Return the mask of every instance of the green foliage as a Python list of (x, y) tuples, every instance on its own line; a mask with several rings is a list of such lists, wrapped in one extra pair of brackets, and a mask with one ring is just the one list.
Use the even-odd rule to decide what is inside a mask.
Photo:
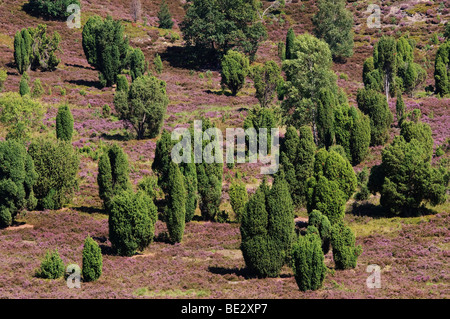
[(30, 94), (30, 90), (27, 77), (25, 72), (21, 77), (21, 79), (19, 85), (19, 93), (21, 96), (28, 95)]
[(33, 83), (33, 90), (31, 94), (32, 97), (35, 98), (40, 98), (45, 92), (40, 79), (36, 79)]
[(99, 160), (97, 180), (99, 188), (99, 196), (103, 201), (104, 207), (108, 209), (108, 206), (113, 197), (125, 190), (132, 188), (129, 179), (129, 168), (127, 156), (121, 147), (116, 144), (113, 144), (101, 155)]
[[(421, 114), (419, 109), (415, 109), (412, 114), (416, 113), (415, 118), (411, 115), (407, 116), (402, 122), (400, 126), (401, 130), (400, 135), (404, 137), (405, 141), (409, 143), (413, 139), (415, 139), (422, 144), (423, 149), (424, 147), (425, 154), (428, 154), (428, 159), (430, 159), (432, 155), (433, 151), (434, 141), (433, 141), (431, 128), (429, 124), (420, 121)], [(408, 119), (412, 117), (412, 120)]]
[(237, 51), (229, 50), (223, 57), (221, 64), (221, 83), (222, 87), (228, 87), (231, 91), (232, 95), (235, 96), (242, 88), (245, 82), (245, 80), (249, 72), (249, 61), (247, 57), (243, 54)]
[(111, 114), (111, 109), (109, 105), (110, 104), (104, 104), (102, 107), (102, 116), (105, 118), (109, 118)]
[(198, 203), (198, 184), (197, 173), (195, 164), (192, 160), (190, 163), (180, 163), (180, 169), (184, 177), (184, 184), (186, 192), (186, 210), (185, 221), (187, 222), (191, 221), (195, 213)]
[(358, 89), (357, 94), (357, 99), (358, 107), (361, 111), (369, 116), (370, 120), (370, 124), (371, 140), (370, 145), (383, 145), (389, 137), (389, 129), (393, 120), (393, 116), (390, 110), (387, 102), (383, 95), (371, 89)]
[(126, 93), (128, 92), (129, 88), (128, 80), (127, 79), (125, 75), (118, 75), (117, 78), (117, 82), (116, 91), (122, 91)]
[[(387, 36), (383, 36), (379, 41), (374, 49), (374, 64), (375, 68), (380, 70), (380, 72), (383, 76), (384, 81), (383, 83), (383, 87), (385, 91), (386, 99), (387, 100), (389, 95), (390, 87), (394, 80), (395, 74), (396, 76), (398, 66), (396, 57), (397, 53), (397, 44), (395, 38)], [(375, 50), (377, 51), (375, 54)]]
[(324, 146), (328, 148), (332, 145), (335, 137), (333, 118), (333, 109), (337, 102), (332, 92), (328, 89), (320, 89), (319, 94), (317, 108), (317, 117), (316, 122), (317, 128), (318, 142), (319, 140), (318, 146), (320, 147)]
[(285, 263), (290, 254), (293, 241), (295, 237), (293, 215), (293, 205), (288, 186), (282, 175), (277, 175), (271, 190), (264, 181), (250, 199), (246, 205), (242, 219), (240, 231), (242, 239), (241, 248), (247, 267), (253, 272), (260, 277), (275, 277), (279, 275), (281, 268)]
[(315, 234), (307, 234), (304, 236), (299, 236), (297, 242), (293, 244), (292, 251), (292, 266), (295, 278), (298, 286), (301, 291), (316, 290), (321, 287), (326, 274), (326, 267), (324, 261), (324, 255), (321, 248), (321, 241), (319, 236)]
[(131, 190), (127, 190), (121, 192), (112, 198), (109, 210), (109, 238), (113, 249), (118, 255), (125, 256), (132, 256), (138, 250), (142, 250), (148, 246), (153, 241), (155, 225), (157, 218), (157, 209), (152, 200), (142, 191), (135, 193)]
[(368, 167), (364, 167), (362, 171), (359, 172), (357, 176), (358, 182), (359, 190), (355, 195), (355, 199), (360, 201), (362, 200), (366, 200), (370, 197), (370, 192), (368, 186), (369, 172), (367, 168)]
[(147, 64), (145, 58), (145, 57), (141, 49), (137, 48), (135, 49), (131, 49), (131, 52), (129, 58), (129, 62), (130, 74), (133, 82), (136, 78), (143, 76), (147, 68)]
[(399, 93), (397, 94), (396, 107), (396, 111), (397, 121), (400, 126), (401, 119), (402, 119), (405, 113), (405, 104), (402, 97), (401, 93)]
[(17, 32), (14, 39), (14, 54), (16, 66), (20, 74), (32, 69), (34, 70), (39, 69), (42, 71), (51, 71), (55, 70), (61, 60), (56, 57), (55, 52), (59, 50), (59, 44), (61, 40), (59, 33), (55, 31), (51, 37), (47, 36), (47, 25), (43, 24), (39, 24), (36, 28), (23, 29)]
[(56, 134), (58, 139), (66, 141), (70, 141), (72, 140), (74, 120), (69, 107), (67, 104), (63, 104), (58, 108), (58, 112), (56, 118)]
[[(450, 93), (450, 82), (449, 80), (450, 76), (449, 72), (450, 58), (450, 41), (446, 41), (445, 43), (440, 46), (436, 54), (435, 61), (435, 67), (434, 76), (435, 80), (436, 94), (443, 96)], [(448, 28), (448, 22), (447, 24), (447, 30)]]
[(0, 69), (0, 93), (4, 88), (4, 83), (6, 82), (7, 78), (7, 71), (5, 69), (1, 68)]
[(331, 225), (331, 224), (327, 217), (317, 210), (313, 210), (309, 215), (308, 225), (314, 226), (317, 230), (321, 240), (321, 246), (323, 254), (327, 254), (330, 248)]
[(211, 50), (215, 53), (224, 54), (230, 49), (238, 49), (254, 58), (257, 51), (259, 42), (267, 38), (267, 33), (265, 28), (258, 18), (259, 1), (247, 0), (233, 0), (229, 1), (213, 0), (193, 0), (187, 8), (186, 14), (180, 26), (183, 36), (183, 38), (188, 46), (195, 46), (198, 51), (206, 51)]
[(158, 180), (156, 177), (152, 176), (146, 176), (141, 180), (139, 181), (138, 185), (138, 189), (143, 191), (154, 201), (159, 197), (160, 193), (158, 186)]
[(356, 117), (353, 121), (350, 137), (350, 150), (352, 162), (353, 165), (357, 165), (363, 161), (369, 152), (369, 148), (371, 139), (371, 134), (370, 119), (368, 115), (364, 114), (359, 110), (353, 109), (356, 115)]
[(36, 271), (35, 276), (39, 278), (50, 279), (56, 279), (61, 278), (64, 274), (64, 264), (59, 254), (57, 249), (51, 252), (48, 249), (45, 256), (41, 263), (40, 268)]
[(158, 18), (159, 28), (166, 29), (172, 29), (174, 23), (168, 6), (166, 0), (162, 0), (157, 16)]
[(346, 9), (346, 1), (342, 0), (335, 0), (331, 1), (327, 0), (319, 0), (317, 4), (318, 8), (318, 12), (313, 16), (312, 20), (314, 28), (314, 33), (317, 37), (325, 40), (330, 47), (331, 52), (334, 57), (351, 57), (353, 54), (353, 48), (354, 44), (353, 39), (354, 35), (352, 30), (353, 26), (353, 17), (351, 11)]
[(32, 130), (40, 125), (45, 111), (43, 107), (39, 102), (32, 99), (27, 95), (21, 97), (18, 93), (12, 92), (6, 92), (0, 95), (0, 122), (7, 127), (8, 133), (7, 138), (25, 139), (29, 138)]
[(344, 215), (345, 204), (356, 189), (357, 183), (356, 176), (349, 161), (334, 151), (327, 152), (325, 149), (321, 149), (315, 154), (314, 177), (307, 179), (307, 211), (311, 212), (316, 209), (328, 217), (331, 225), (343, 219)]
[[(269, 153), (271, 149), (271, 143), (272, 139), (271, 130), (273, 128), (277, 128), (279, 120), (277, 116), (276, 112), (274, 108), (263, 108), (259, 106), (256, 106), (252, 109), (251, 109), (244, 121), (244, 130), (247, 130), (249, 128), (254, 128), (256, 131), (258, 143), (261, 143), (260, 139), (262, 138), (259, 134), (259, 129), (267, 128), (267, 135), (266, 139), (267, 143), (267, 152)], [(249, 151), (249, 156), (254, 156), (257, 154), (252, 154), (251, 155)]]
[(286, 59), (290, 59), (293, 58), (293, 47), (295, 39), (295, 34), (292, 28), (290, 28), (287, 33), (286, 37), (285, 56)]
[(134, 128), (137, 134), (137, 139), (143, 139), (146, 133), (152, 138), (158, 135), (163, 123), (165, 114), (169, 101), (166, 92), (166, 81), (160, 80), (153, 76), (143, 76), (136, 79), (131, 85), (128, 92), (121, 91), (117, 91), (114, 97), (114, 103), (116, 111), (120, 119), (124, 120)]
[(128, 39), (124, 37), (124, 28), (119, 20), (114, 20), (109, 14), (104, 21), (97, 15), (90, 17), (83, 28), (82, 35), (82, 41), (83, 49), (89, 64), (99, 70), (99, 77), (100, 81), (103, 86), (111, 86), (117, 83), (117, 77), (126, 66), (127, 62), (128, 43)]
[(34, 162), (35, 169), (39, 177), (33, 187), (35, 195), (38, 200), (38, 208), (43, 209), (60, 209), (66, 204), (70, 202), (75, 192), (78, 188), (78, 183), (77, 176), (80, 160), (78, 154), (74, 150), (70, 142), (59, 140), (55, 141), (51, 140), (35, 139), (30, 144), (28, 151)]
[(289, 186), (290, 191), (295, 207), (304, 206), (306, 203), (306, 195), (307, 191), (306, 186), (306, 180), (314, 174), (314, 155), (316, 148), (310, 126), (302, 126), (300, 129), (300, 138), (296, 130), (293, 126), (289, 126), (286, 131), (284, 142), (281, 144), (280, 153), (280, 170), (284, 170), (285, 178)]
[(244, 213), (246, 203), (248, 202), (248, 195), (246, 187), (244, 183), (239, 182), (235, 182), (230, 185), (228, 193), (230, 198), (230, 203), (234, 212), (236, 216), (236, 221), (240, 222)]
[[(285, 98), (282, 103), (282, 109), (285, 123), (297, 127), (304, 125), (311, 125), (313, 129), (314, 137), (316, 144), (319, 143), (316, 129), (318, 125), (317, 121), (322, 120), (326, 122), (325, 114), (329, 113), (329, 106), (332, 100), (338, 96), (337, 77), (331, 68), (332, 64), (332, 58), (330, 50), (327, 44), (322, 40), (320, 40), (309, 34), (305, 33), (296, 37), (293, 44), (291, 59), (286, 59), (283, 63), (283, 70), (285, 71), (287, 80), (284, 86), (284, 92)], [(325, 132), (329, 130), (323, 128)], [(320, 107), (320, 115), (318, 108)]]
[(167, 193), (169, 188), (168, 181), (168, 177), (169, 167), (171, 160), (171, 151), (174, 143), (171, 139), (171, 135), (165, 128), (162, 132), (161, 137), (156, 143), (155, 156), (154, 160), (152, 164), (152, 170), (157, 174), (158, 178), (158, 185), (160, 186), (164, 193)]
[(85, 240), (82, 255), (82, 275), (85, 282), (95, 281), (101, 276), (103, 264), (101, 250), (98, 244), (89, 236)]
[(334, 260), (336, 269), (348, 269), (355, 268), (357, 264), (357, 258), (361, 255), (362, 251), (361, 245), (355, 246), (355, 236), (352, 230), (342, 222), (335, 223), (331, 228), (331, 242)]
[(168, 180), (168, 209), (165, 217), (170, 239), (173, 243), (178, 243), (182, 241), (185, 225), (186, 203), (186, 193), (183, 176), (178, 166), (175, 162), (171, 161), (169, 165)]
[(281, 76), (281, 69), (273, 60), (265, 62), (263, 66), (259, 65), (256, 66), (251, 69), (251, 77), (253, 81), (256, 92), (256, 97), (260, 103), (261, 107), (269, 106), (275, 97), (276, 89), (283, 80)]
[[(432, 168), (430, 154), (426, 142), (427, 139), (420, 141), (413, 137), (408, 143), (403, 136), (396, 136), (392, 144), (386, 147), (382, 153), (382, 162), (379, 166), (372, 168), (369, 183), (369, 188), (372, 193), (380, 192), (381, 196), (380, 201), (381, 205), (394, 214), (411, 215), (417, 214), (419, 207), (423, 202), (427, 202), (434, 206), (445, 202), (446, 198), (446, 191), (449, 179), (449, 171), (443, 167), (437, 168)], [(419, 133), (422, 129), (427, 132), (429, 129), (418, 128)]]
[(158, 74), (161, 74), (163, 70), (163, 64), (161, 58), (159, 54), (156, 54), (155, 58), (154, 59), (154, 63), (155, 69)]
[(13, 140), (9, 140), (0, 142), (0, 206), (0, 228), (10, 226), (14, 220), (15, 217), (20, 210), (25, 208), (32, 209), (36, 206), (37, 202), (34, 196), (33, 187), (38, 177), (34, 167), (33, 161), (27, 153), (25, 146), (20, 142)]
[(69, 5), (75, 4), (81, 7), (80, 0), (29, 0), (24, 6), (25, 11), (35, 16), (51, 19), (64, 20), (68, 18), (72, 13), (67, 11)]

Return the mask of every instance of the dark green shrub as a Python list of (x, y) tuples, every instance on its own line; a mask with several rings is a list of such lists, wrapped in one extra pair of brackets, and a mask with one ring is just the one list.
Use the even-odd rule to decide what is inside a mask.
[(369, 187), (368, 189), (369, 172), (367, 168), (368, 167), (364, 167), (362, 171), (359, 172), (357, 176), (358, 182), (359, 190), (355, 195), (355, 199), (360, 201), (362, 200), (366, 200), (369, 198), (370, 194)]
[(309, 215), (308, 224), (316, 228), (321, 239), (321, 246), (323, 254), (327, 254), (330, 248), (331, 225), (331, 224), (327, 217), (317, 210), (313, 210)]
[(351, 229), (342, 222), (335, 223), (331, 228), (331, 242), (334, 260), (336, 269), (346, 269), (355, 268), (357, 264), (357, 260), (362, 252), (361, 244), (355, 247), (355, 236)]
[(357, 185), (357, 180), (353, 168), (348, 160), (348, 159), (333, 151), (330, 151), (326, 159), (325, 163), (323, 167), (323, 173), (326, 178), (331, 181), (335, 181), (339, 185), (339, 189), (345, 194), (344, 200), (347, 201), (353, 194), (356, 189)]
[(228, 87), (231, 91), (232, 95), (235, 96), (242, 88), (245, 82), (245, 80), (249, 72), (249, 59), (243, 54), (237, 51), (229, 50), (223, 57), (221, 63), (221, 83), (222, 87)]
[(446, 198), (446, 191), (449, 179), (449, 171), (443, 167), (435, 168), (431, 166), (431, 158), (429, 152), (422, 142), (414, 138), (408, 143), (403, 136), (396, 136), (392, 144), (386, 147), (382, 153), (382, 163), (378, 166), (372, 167), (368, 185), (370, 191), (374, 194), (379, 191), (381, 195), (380, 204), (390, 212), (395, 214), (410, 215), (417, 215), (419, 208), (423, 203), (427, 202), (434, 206), (445, 202)]
[(403, 136), (406, 142), (409, 142), (413, 139), (415, 139), (421, 143), (425, 151), (431, 159), (433, 152), (433, 148), (434, 142), (432, 137), (432, 133), (430, 125), (426, 123), (420, 122), (421, 114), (420, 109), (415, 109), (411, 115), (405, 117), (400, 126), (401, 130), (399, 135)]
[(83, 280), (87, 282), (94, 281), (98, 279), (101, 275), (103, 266), (101, 250), (98, 244), (89, 236), (85, 240), (82, 255), (82, 270)]
[(157, 15), (158, 16), (159, 28), (166, 29), (172, 29), (174, 23), (168, 6), (166, 0), (162, 0), (161, 5), (160, 3), (160, 8)]
[(40, 268), (36, 272), (35, 276), (39, 278), (50, 279), (56, 279), (61, 278), (64, 274), (65, 269), (64, 264), (59, 254), (57, 248), (51, 252), (47, 250), (46, 254), (43, 261), (41, 263)]
[(120, 91), (116, 91), (114, 98), (114, 105), (119, 118), (127, 122), (136, 131), (138, 139), (143, 139), (146, 133), (151, 138), (156, 137), (160, 132), (169, 101), (166, 92), (166, 82), (158, 79), (153, 76), (143, 76), (138, 78), (131, 84), (128, 92)]
[(353, 119), (353, 123), (350, 138), (350, 149), (352, 164), (356, 165), (362, 162), (365, 158), (369, 152), (369, 148), (371, 139), (371, 133), (370, 120), (369, 116), (365, 115), (360, 111), (355, 109), (355, 113), (356, 117)]
[(288, 186), (281, 173), (275, 179), (272, 189), (270, 189), (264, 181), (247, 203), (242, 219), (240, 231), (242, 239), (241, 248), (246, 265), (253, 273), (260, 277), (275, 277), (279, 275), (281, 268), (286, 262), (290, 255), (292, 243), (295, 235), (293, 217), (293, 205), (290, 196)]
[(138, 250), (142, 250), (148, 246), (153, 240), (154, 234), (154, 229), (157, 218), (157, 209), (152, 200), (142, 191), (135, 193), (131, 190), (127, 190), (121, 192), (112, 198), (109, 208), (109, 238), (113, 249), (118, 255), (125, 256), (132, 256)]
[(38, 208), (43, 209), (60, 209), (64, 205), (70, 202), (75, 192), (78, 188), (78, 183), (77, 176), (80, 160), (78, 154), (73, 148), (70, 142), (60, 140), (56, 141), (40, 139), (36, 139), (31, 142), (28, 151), (34, 162), (35, 169), (39, 177), (34, 185), (33, 189), (38, 202)]
[(190, 163), (180, 163), (180, 169), (183, 175), (184, 179), (184, 185), (186, 192), (186, 210), (185, 221), (190, 222), (194, 216), (198, 203), (198, 181), (196, 168), (195, 164), (192, 160)]
[(316, 209), (322, 212), (327, 216), (331, 224), (333, 224), (344, 219), (345, 211), (346, 196), (343, 191), (339, 188), (339, 184), (335, 181), (329, 180), (324, 176), (320, 176), (317, 181), (313, 176), (307, 180), (308, 191), (307, 202), (307, 209), (309, 213)]
[(70, 141), (72, 140), (74, 120), (69, 107), (67, 104), (63, 104), (58, 108), (58, 112), (56, 118), (56, 134), (58, 139), (66, 141)]
[(100, 83), (104, 86), (111, 86), (117, 83), (117, 77), (126, 66), (127, 62), (128, 43), (128, 39), (124, 37), (124, 28), (119, 20), (114, 20), (109, 14), (105, 20), (95, 14), (89, 18), (83, 28), (82, 35), (82, 41), (83, 49), (89, 64), (96, 68), (99, 72)]
[(29, 0), (29, 2), (24, 5), (24, 10), (33, 15), (39, 17), (61, 20), (67, 19), (72, 13), (66, 11), (69, 5), (75, 4), (81, 7), (80, 0)]
[(326, 267), (324, 261), (324, 256), (321, 247), (321, 241), (319, 236), (315, 234), (307, 234), (304, 236), (299, 236), (297, 242), (293, 244), (292, 251), (292, 266), (296, 282), (301, 291), (316, 290), (321, 287), (326, 274)]
[(169, 165), (168, 180), (169, 187), (168, 192), (168, 205), (167, 212), (165, 216), (170, 240), (174, 243), (178, 243), (182, 241), (185, 225), (186, 203), (186, 194), (183, 177), (177, 164), (171, 161)]
[(330, 89), (321, 89), (319, 93), (317, 108), (317, 120), (316, 120), (318, 140), (319, 141), (318, 146), (320, 147), (324, 146), (328, 148), (332, 145), (335, 137), (333, 118), (333, 109), (337, 103), (336, 99)]
[(286, 38), (285, 57), (286, 59), (290, 59), (294, 57), (292, 57), (292, 52), (293, 46), (295, 39), (295, 34), (292, 28), (290, 28), (287, 33)]
[(141, 49), (137, 48), (135, 49), (131, 49), (131, 52), (129, 57), (129, 61), (130, 73), (132, 80), (133, 81), (139, 77), (143, 76), (148, 66), (143, 53)]
[(158, 185), (160, 186), (164, 193), (168, 193), (168, 175), (169, 167), (171, 160), (171, 153), (174, 143), (171, 139), (171, 135), (165, 128), (162, 132), (160, 139), (156, 143), (155, 156), (152, 165), (152, 170), (157, 174), (158, 178)]
[(436, 54), (435, 61), (435, 68), (434, 75), (436, 91), (436, 94), (443, 96), (450, 93), (450, 82), (449, 80), (450, 76), (449, 72), (450, 56), (450, 42), (446, 41), (445, 43), (440, 46)]
[(21, 96), (28, 95), (30, 94), (30, 90), (28, 82), (28, 78), (29, 79), (25, 72), (22, 76), (19, 85), (19, 92)]
[(390, 110), (386, 98), (382, 94), (370, 89), (358, 89), (357, 94), (357, 100), (358, 106), (361, 111), (369, 116), (370, 120), (371, 141), (371, 145), (382, 145), (388, 140), (390, 126), (393, 120), (393, 116)]
[(117, 76), (117, 82), (116, 91), (122, 91), (126, 93), (128, 93), (129, 87), (128, 81), (125, 75), (120, 74), (120, 75)]
[(9, 140), (0, 142), (0, 206), (0, 228), (10, 226), (14, 220), (15, 217), (20, 210), (25, 208), (33, 210), (37, 203), (33, 190), (33, 186), (37, 180), (38, 176), (35, 170), (32, 158), (27, 153), (25, 146), (20, 142), (13, 140)]
[(235, 214), (236, 218), (237, 221), (240, 222), (243, 214), (244, 214), (245, 206), (248, 200), (248, 195), (246, 187), (244, 183), (235, 182), (230, 185), (228, 193), (230, 198), (230, 203)]
[(131, 189), (131, 185), (129, 179), (129, 168), (127, 156), (121, 147), (116, 144), (112, 144), (99, 158), (97, 181), (99, 186), (99, 195), (102, 200), (106, 209), (113, 197), (124, 190)]

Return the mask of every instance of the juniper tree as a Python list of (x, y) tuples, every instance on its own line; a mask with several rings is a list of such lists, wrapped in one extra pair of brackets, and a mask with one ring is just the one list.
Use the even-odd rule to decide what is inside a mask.
[(19, 93), (21, 96), (28, 95), (30, 94), (30, 90), (28, 82), (29, 81), (29, 77), (28, 77), (26, 72), (24, 72), (24, 73), (21, 77), (19, 85)]
[(109, 239), (112, 245), (113, 250), (119, 255), (124, 256), (132, 256), (138, 250), (142, 250), (152, 243), (153, 240), (156, 220), (157, 220), (157, 209), (153, 202), (142, 190), (135, 193), (129, 189), (122, 191), (112, 198), (109, 208), (109, 217), (108, 221), (109, 229)]
[(15, 217), (20, 210), (25, 209), (34, 209), (37, 203), (34, 193), (33, 188), (38, 176), (35, 170), (33, 161), (30, 155), (28, 154), (24, 145), (18, 141), (14, 140), (7, 140), (0, 142), (0, 163), (3, 163), (0, 167), (0, 192), (2, 195), (0, 198), (0, 228), (10, 226), (14, 221)]
[(58, 139), (66, 141), (70, 141), (72, 140), (74, 120), (69, 107), (67, 104), (63, 104), (58, 108), (58, 112), (56, 118), (56, 134)]
[(295, 34), (292, 28), (289, 28), (289, 29), (286, 36), (286, 41), (285, 54), (285, 58), (287, 59), (291, 59), (293, 55), (292, 49), (293, 51), (293, 46), (295, 39)]
[(229, 50), (224, 56), (221, 62), (221, 83), (222, 87), (228, 87), (231, 91), (231, 92), (234, 97), (242, 88), (244, 84), (249, 71), (249, 61), (247, 57), (243, 54), (237, 51)]
[(160, 8), (157, 15), (158, 18), (159, 28), (166, 29), (172, 29), (174, 23), (167, 3), (166, 0), (162, 0), (161, 5), (160, 3)]
[(128, 39), (124, 37), (124, 28), (119, 20), (114, 20), (109, 14), (103, 21), (99, 16), (95, 15), (88, 19), (83, 28), (82, 35), (82, 44), (85, 55), (89, 64), (96, 68), (99, 72), (100, 83), (104, 86), (111, 86), (117, 83), (117, 77), (126, 66), (127, 61), (128, 43)]
[(326, 274), (326, 267), (324, 261), (324, 256), (321, 247), (321, 241), (319, 236), (315, 234), (307, 234), (303, 236), (299, 236), (298, 240), (294, 244), (292, 250), (292, 265), (294, 276), (298, 286), (301, 291), (316, 290), (321, 287)]
[[(133, 81), (139, 77), (143, 76), (147, 68), (147, 64), (145, 58), (145, 57), (141, 49), (137, 48), (136, 49), (132, 49), (132, 50), (129, 57), (129, 61), (130, 73), (132, 80)], [(121, 81), (123, 81), (122, 78)]]
[(343, 221), (334, 224), (331, 228), (331, 242), (333, 254), (333, 260), (334, 260), (336, 269), (348, 269), (355, 268), (357, 264), (357, 258), (361, 255), (362, 251), (361, 245), (355, 246), (355, 236), (352, 230), (348, 226), (344, 225)]
[(83, 280), (87, 282), (97, 280), (101, 276), (103, 264), (102, 259), (102, 255), (101, 250), (98, 244), (89, 236), (85, 239), (82, 255), (82, 270)]
[(237, 221), (240, 222), (244, 213), (246, 203), (247, 203), (248, 199), (248, 195), (246, 187), (244, 183), (236, 182), (235, 182), (230, 185), (228, 193), (230, 198), (230, 203), (235, 214), (236, 218)]
[(271, 189), (264, 181), (249, 200), (246, 206), (242, 219), (240, 231), (242, 239), (241, 248), (246, 265), (250, 270), (260, 277), (274, 277), (278, 276), (282, 267), (290, 255), (292, 245), (295, 235), (293, 217), (293, 203), (290, 197), (288, 185), (281, 174), (277, 176)]
[(371, 145), (381, 145), (385, 143), (389, 136), (389, 129), (393, 120), (393, 116), (390, 110), (387, 102), (380, 93), (370, 89), (358, 89), (357, 94), (357, 98), (358, 108), (364, 113), (368, 115), (370, 119), (371, 141)]
[(434, 74), (436, 93), (442, 96), (446, 95), (446, 94), (450, 93), (450, 83), (449, 79), (450, 75), (449, 73), (450, 57), (450, 41), (446, 41), (445, 43), (440, 46), (436, 54), (435, 61), (435, 69)]
[(127, 156), (121, 147), (114, 143), (112, 146), (108, 147), (100, 157), (98, 167), (98, 171), (97, 180), (99, 188), (99, 195), (103, 202), (105, 208), (107, 209), (113, 197), (119, 193), (125, 190), (131, 189), (131, 185), (129, 179), (129, 165)]
[(169, 165), (168, 178), (168, 208), (165, 216), (170, 240), (174, 243), (178, 243), (182, 241), (185, 226), (186, 204), (186, 190), (185, 190), (183, 177), (177, 164), (171, 161)]

